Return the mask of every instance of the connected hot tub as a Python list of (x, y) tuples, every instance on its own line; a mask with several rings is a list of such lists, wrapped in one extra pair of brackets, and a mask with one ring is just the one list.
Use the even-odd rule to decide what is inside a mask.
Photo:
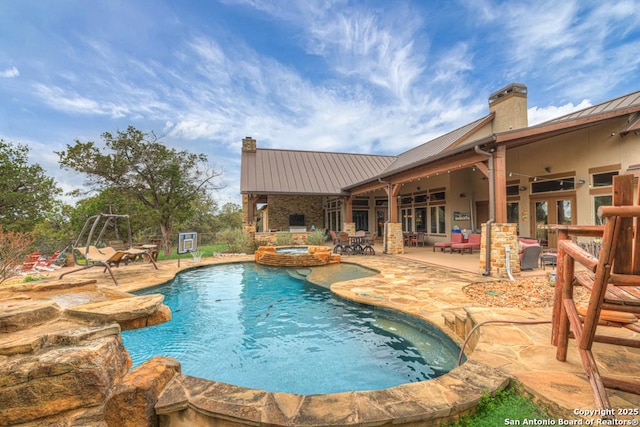
[(255, 253), (255, 262), (259, 264), (272, 266), (285, 267), (307, 267), (327, 265), (340, 262), (340, 255), (332, 253), (331, 248), (324, 246), (310, 246), (260, 246)]

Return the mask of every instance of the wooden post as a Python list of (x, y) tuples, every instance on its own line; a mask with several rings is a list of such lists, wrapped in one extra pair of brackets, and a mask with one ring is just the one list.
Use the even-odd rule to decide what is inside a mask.
[(507, 222), (507, 206), (506, 183), (506, 147), (501, 144), (493, 155), (494, 190), (494, 201), (489, 201), (495, 203), (495, 222), (499, 224)]
[(346, 197), (344, 200), (344, 223), (349, 223), (353, 222), (353, 216), (352, 211), (354, 195), (349, 197)]
[[(633, 274), (634, 267), (632, 246), (633, 244), (633, 218), (621, 218), (619, 240), (617, 246), (623, 249), (615, 252), (615, 259), (613, 269), (613, 273), (626, 274)], [(624, 206), (633, 205), (634, 187), (634, 177), (632, 174), (613, 176), (613, 206)]]
[(389, 212), (389, 221), (387, 222), (394, 223), (398, 223), (398, 209), (397, 196), (400, 190), (401, 185), (397, 184), (391, 184), (391, 193), (389, 194), (388, 188), (385, 188), (385, 193), (386, 191), (388, 196)]

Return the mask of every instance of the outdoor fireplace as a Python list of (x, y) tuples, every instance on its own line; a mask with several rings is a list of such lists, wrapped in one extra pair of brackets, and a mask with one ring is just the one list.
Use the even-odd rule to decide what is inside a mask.
[(289, 215), (289, 231), (293, 233), (294, 232), (306, 232), (305, 218), (304, 215), (300, 214), (291, 214), (293, 215)]

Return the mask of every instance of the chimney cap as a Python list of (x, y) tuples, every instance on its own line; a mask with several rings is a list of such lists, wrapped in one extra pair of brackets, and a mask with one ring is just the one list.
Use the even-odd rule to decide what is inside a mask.
[(489, 104), (490, 104), (510, 94), (523, 94), (526, 98), (527, 90), (526, 85), (518, 83), (512, 83), (497, 91), (490, 95), (489, 100)]

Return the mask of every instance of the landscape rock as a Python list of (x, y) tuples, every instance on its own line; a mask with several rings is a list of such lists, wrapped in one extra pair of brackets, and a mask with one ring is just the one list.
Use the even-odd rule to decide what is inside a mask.
[(125, 424), (132, 427), (137, 426), (158, 426), (158, 418), (155, 412), (154, 407), (160, 394), (168, 382), (177, 374), (181, 372), (181, 365), (176, 359), (169, 357), (154, 357), (127, 373), (123, 379), (106, 401), (104, 419), (109, 426), (120, 426)]

